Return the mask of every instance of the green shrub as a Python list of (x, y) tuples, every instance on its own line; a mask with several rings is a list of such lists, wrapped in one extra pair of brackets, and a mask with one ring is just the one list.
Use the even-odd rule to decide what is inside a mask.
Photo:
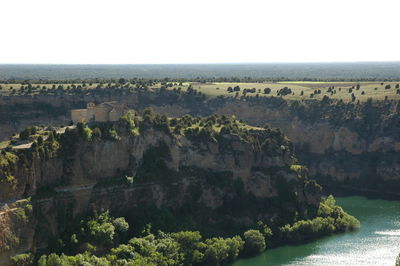
[(109, 129), (108, 134), (109, 138), (112, 140), (117, 141), (121, 139), (118, 134), (116, 130), (114, 129)]
[(34, 257), (32, 253), (25, 253), (23, 254), (19, 254), (12, 257), (11, 256), (11, 261), (13, 265), (18, 266), (29, 266), (34, 264)]
[(89, 141), (92, 139), (92, 130), (90, 128), (86, 127), (83, 130), (82, 137), (83, 135), (84, 140)]
[(112, 223), (114, 226), (116, 231), (120, 233), (125, 234), (129, 229), (129, 225), (123, 217), (118, 217), (120, 218), (115, 218), (113, 222)]
[(244, 233), (244, 242), (245, 240), (244, 249), (245, 253), (252, 255), (258, 254), (262, 252), (266, 249), (266, 244), (265, 239), (262, 233), (258, 230), (249, 230)]

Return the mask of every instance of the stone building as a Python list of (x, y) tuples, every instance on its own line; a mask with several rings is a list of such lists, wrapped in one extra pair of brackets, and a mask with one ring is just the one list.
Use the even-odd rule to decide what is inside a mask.
[(122, 116), (128, 112), (128, 108), (125, 105), (115, 101), (111, 102), (106, 102), (96, 105), (93, 103), (88, 103), (86, 109), (75, 109), (71, 110), (71, 119), (74, 123), (83, 122), (96, 121), (101, 122), (112, 121), (116, 121)]

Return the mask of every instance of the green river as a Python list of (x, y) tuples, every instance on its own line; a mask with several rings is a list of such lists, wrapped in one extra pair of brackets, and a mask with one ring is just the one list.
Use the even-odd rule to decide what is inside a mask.
[(235, 262), (234, 266), (288, 265), (316, 265), (320, 266), (327, 265), (394, 265), (396, 257), (400, 252), (400, 201), (393, 201), (370, 199), (363, 197), (353, 196), (351, 197), (336, 197), (337, 202), (345, 210), (360, 220), (361, 224), (361, 229), (356, 232), (335, 235), (323, 238), (303, 245), (291, 246), (285, 246), (269, 250), (256, 257), (240, 260)]

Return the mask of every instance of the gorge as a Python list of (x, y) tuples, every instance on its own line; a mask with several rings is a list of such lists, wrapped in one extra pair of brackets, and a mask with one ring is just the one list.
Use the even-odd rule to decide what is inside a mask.
[[(358, 221), (335, 205), (334, 201), (321, 202), (321, 188), (315, 181), (307, 179), (307, 169), (298, 164), (292, 145), (278, 129), (251, 127), (233, 118), (215, 115), (204, 118), (186, 116), (170, 119), (146, 109), (141, 118), (129, 113), (116, 122), (95, 122), (88, 127), (82, 124), (65, 128), (63, 133), (44, 129), (37, 129), (36, 134), (30, 136), (33, 142), (29, 147), (21, 149), (5, 149), (1, 151), (1, 175), (2, 228), (0, 237), (3, 264), (11, 255), (22, 252), (31, 252), (38, 255), (45, 250), (65, 252), (70, 249), (71, 225), (66, 221), (75, 221), (79, 224), (80, 217), (107, 209), (114, 215), (121, 215), (135, 226), (131, 234), (135, 235), (150, 222), (158, 230), (174, 231), (183, 228), (200, 231), (205, 236), (230, 236), (258, 226), (264, 230), (269, 242), (274, 245), (311, 239), (324, 235), (358, 228)], [(75, 252), (87, 250), (84, 240), (93, 241), (90, 236), (78, 234), (78, 240), (84, 242), (74, 248)], [(215, 259), (205, 256), (202, 263), (217, 264), (226, 258)], [(95, 242), (100, 250), (108, 250), (101, 242)], [(238, 256), (228, 257), (228, 261)], [(151, 216), (143, 217), (146, 212)]]
[[(110, 210), (111, 215), (125, 217), (131, 227), (129, 236), (139, 237), (149, 222), (154, 227), (151, 235), (160, 241), (155, 231), (174, 232), (181, 230), (198, 230), (206, 239), (204, 243), (212, 243), (214, 236), (233, 237), (253, 228), (263, 233), (268, 247), (306, 241), (326, 235), (358, 228), (357, 221), (334, 204), (321, 201), (321, 186), (333, 192), (345, 188), (358, 193), (368, 191), (374, 192), (385, 198), (398, 198), (398, 180), (400, 176), (400, 132), (399, 101), (392, 100), (349, 103), (334, 99), (292, 101), (277, 97), (208, 97), (193, 89), (185, 91), (169, 90), (162, 87), (149, 90), (116, 88), (112, 94), (102, 89), (89, 90), (83, 95), (65, 92), (53, 95), (0, 96), (0, 136), (8, 144), (2, 147), (2, 183), (0, 196), (2, 233), (0, 237), (2, 250), (1, 263), (9, 263), (10, 256), (29, 251), (36, 256), (49, 252), (74, 254), (91, 249), (83, 246), (94, 240), (83, 234), (73, 234), (66, 220), (79, 225), (79, 219), (98, 219), (102, 210)], [(70, 110), (82, 108), (89, 102), (100, 103), (107, 101), (117, 101), (136, 111), (116, 122), (87, 123), (70, 126)], [(197, 249), (204, 256), (200, 263), (214, 264), (230, 262), (241, 254), (245, 241), (227, 238), (237, 244), (238, 249), (231, 255), (216, 261), (205, 255), (208, 249)], [(33, 126), (37, 127), (28, 139), (34, 143), (21, 149), (17, 134), (8, 141), (9, 135)], [(91, 251), (92, 256), (103, 256), (111, 247), (96, 243), (98, 251)], [(122, 244), (120, 235), (112, 245)], [(70, 244), (72, 238), (81, 244)]]

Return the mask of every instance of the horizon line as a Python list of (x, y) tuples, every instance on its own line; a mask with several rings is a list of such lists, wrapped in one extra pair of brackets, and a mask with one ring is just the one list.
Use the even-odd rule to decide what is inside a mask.
[(303, 61), (299, 62), (295, 61), (288, 62), (284, 61), (264, 62), (213, 62), (191, 63), (0, 63), (0, 66), (9, 65), (235, 65), (258, 64), (337, 64), (343, 64), (350, 63), (348, 64), (357, 63), (400, 63), (400, 60), (371, 60), (369, 61)]

